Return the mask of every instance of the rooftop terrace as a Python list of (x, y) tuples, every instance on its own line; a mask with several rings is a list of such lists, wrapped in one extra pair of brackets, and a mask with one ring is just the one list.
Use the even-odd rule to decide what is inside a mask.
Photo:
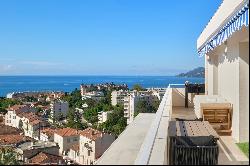
[[(127, 164), (146, 165), (150, 165), (155, 164), (164, 165), (168, 164), (168, 160), (166, 152), (167, 146), (168, 129), (169, 121), (172, 120), (184, 119), (185, 120), (192, 120), (196, 119), (193, 106), (193, 101), (194, 95), (189, 93), (188, 100), (189, 104), (189, 108), (185, 108), (185, 98), (184, 100), (185, 89), (180, 85), (170, 85), (165, 94), (160, 105), (158, 110), (156, 114), (146, 114), (140, 113), (135, 119), (125, 130), (96, 163), (97, 165), (110, 164)], [(249, 160), (245, 157), (241, 158), (243, 154), (237, 151), (235, 154), (235, 150), (230, 150), (230, 145), (234, 147), (232, 149), (234, 149), (236, 145), (232, 143), (226, 147), (224, 141), (227, 139), (231, 140), (233, 138), (226, 138), (220, 139), (218, 143), (219, 147), (219, 164), (248, 164)]]

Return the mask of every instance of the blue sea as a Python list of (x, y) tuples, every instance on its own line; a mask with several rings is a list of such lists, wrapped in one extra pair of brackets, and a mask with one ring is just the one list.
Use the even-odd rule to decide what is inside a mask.
[(135, 84), (141, 84), (144, 88), (159, 87), (166, 87), (170, 84), (183, 84), (187, 81), (194, 83), (204, 83), (204, 78), (186, 78), (171, 76), (0, 76), (0, 96), (5, 97), (8, 93), (12, 92), (33, 91), (59, 91), (70, 92), (76, 88), (80, 89), (80, 84), (84, 83), (85, 84), (95, 84), (100, 83), (113, 82), (116, 84), (121, 84), (125, 83), (131, 88)]

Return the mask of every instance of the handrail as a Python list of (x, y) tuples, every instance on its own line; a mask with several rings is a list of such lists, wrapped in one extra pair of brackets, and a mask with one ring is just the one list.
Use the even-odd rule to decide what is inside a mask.
[(166, 108), (167, 101), (169, 98), (170, 88), (173, 86), (183, 86), (186, 84), (169, 84), (163, 97), (158, 109), (156, 113), (156, 116), (154, 120), (151, 125), (149, 130), (141, 147), (136, 159), (134, 163), (136, 165), (147, 165), (149, 161), (155, 140), (160, 123), (164, 109)]
[(159, 126), (160, 122), (167, 99), (168, 96), (170, 91), (170, 84), (167, 89), (165, 94), (164, 95), (160, 104), (157, 113), (156, 111), (156, 116), (150, 127), (150, 128), (147, 134), (139, 152), (136, 159), (134, 164), (137, 165), (144, 165), (148, 164), (148, 163), (152, 149), (156, 136)]

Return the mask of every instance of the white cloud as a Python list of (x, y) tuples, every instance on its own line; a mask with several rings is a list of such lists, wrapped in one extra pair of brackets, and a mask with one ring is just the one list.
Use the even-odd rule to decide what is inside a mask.
[(0, 73), (6, 73), (12, 71), (13, 71), (14, 68), (13, 65), (7, 64), (9, 65), (1, 65), (0, 63)]

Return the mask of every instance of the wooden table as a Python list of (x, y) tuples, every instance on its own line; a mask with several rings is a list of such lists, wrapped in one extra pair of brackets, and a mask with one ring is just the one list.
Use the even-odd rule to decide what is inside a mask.
[(219, 138), (219, 136), (209, 123), (208, 121), (170, 121), (169, 124), (169, 130), (168, 135), (169, 137), (184, 136), (190, 137), (211, 136), (218, 140)]
[[(208, 121), (171, 121), (169, 122), (168, 135), (167, 145), (168, 149), (167, 152), (168, 160), (168, 164), (171, 165), (177, 160), (174, 161), (175, 155), (176, 144), (175, 144), (177, 139), (180, 140), (177, 138), (184, 138), (188, 140), (200, 140), (198, 146), (197, 144), (191, 145), (190, 145), (184, 141), (183, 148), (187, 147), (187, 148), (191, 149), (190, 154), (192, 150), (192, 149), (201, 148), (203, 147), (203, 141), (208, 140), (203, 138), (209, 138), (207, 137), (213, 138), (214, 142), (216, 142), (219, 140), (219, 136), (209, 123)], [(213, 148), (214, 146), (216, 157), (216, 154), (218, 158), (218, 153), (217, 148), (218, 150), (217, 143), (213, 146), (209, 146), (205, 145), (208, 146), (204, 148)], [(213, 162), (215, 161), (216, 164), (217, 157)]]

